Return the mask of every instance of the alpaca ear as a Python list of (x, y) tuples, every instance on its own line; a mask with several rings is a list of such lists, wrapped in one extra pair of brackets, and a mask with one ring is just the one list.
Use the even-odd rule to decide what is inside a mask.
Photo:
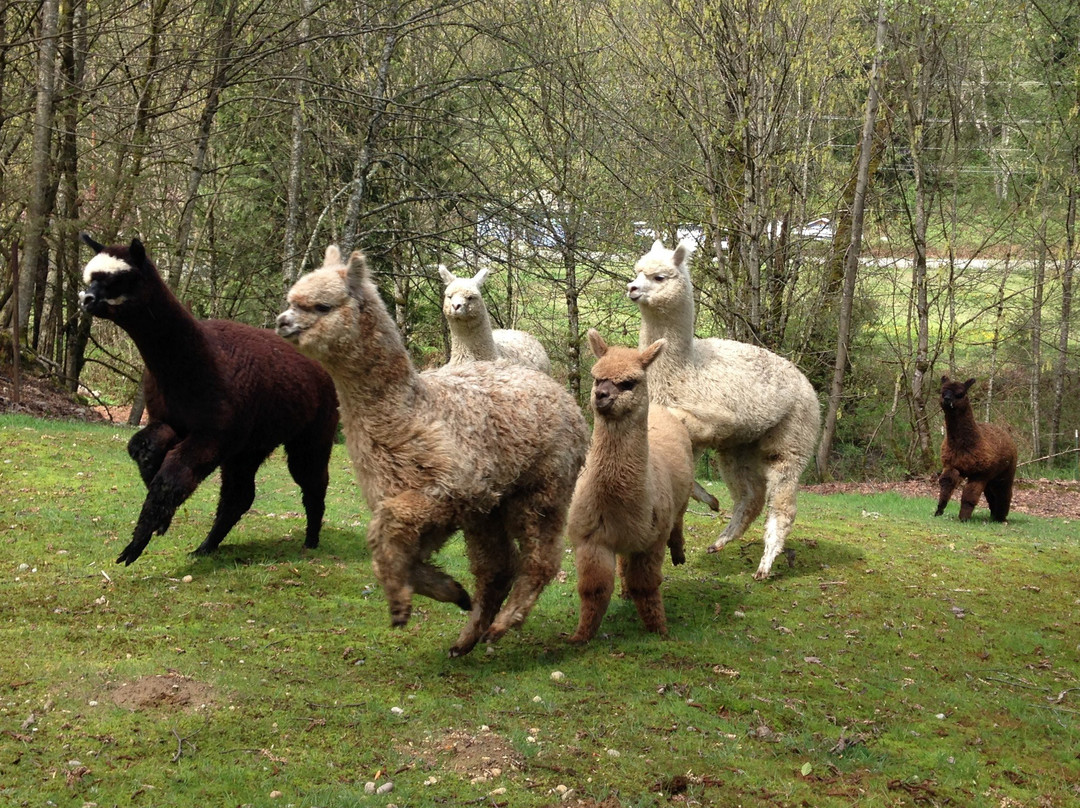
[(661, 338), (652, 343), (640, 352), (640, 360), (643, 367), (646, 368), (661, 354), (666, 347), (666, 339)]
[(129, 263), (133, 266), (140, 266), (144, 264), (147, 258), (145, 248), (141, 241), (137, 238), (133, 238), (130, 244), (129, 249), (130, 258)]
[(941, 377), (941, 381), (942, 385), (946, 385), (950, 383), (949, 377), (948, 375), (944, 375)]
[(84, 232), (80, 234), (80, 239), (95, 252), (95, 254), (99, 253), (106, 248), (103, 245), (97, 242), (87, 233)]
[(473, 277), (473, 280), (478, 288), (482, 287), (490, 271), (489, 267), (480, 269)]
[(655, 252), (664, 250), (664, 245), (661, 239), (656, 239), (653, 243), (651, 251)]
[(324, 257), (323, 266), (334, 266), (342, 263), (340, 250), (337, 245), (332, 244), (327, 246)]
[(591, 350), (596, 358), (602, 358), (608, 351), (608, 346), (600, 334), (596, 329), (589, 329), (587, 333), (587, 337)]
[(976, 378), (971, 378), (964, 382), (964, 386), (965, 392), (976, 382)]
[(676, 267), (683, 265), (695, 249), (694, 243), (688, 239), (683, 239), (676, 247), (673, 254), (673, 261)]
[(453, 273), (449, 271), (445, 265), (440, 264), (438, 267), (438, 272), (445, 285), (447, 286), (457, 278)]
[(362, 251), (357, 250), (351, 253), (347, 271), (347, 278), (350, 296), (358, 300), (362, 300), (364, 296), (361, 284), (369, 279), (369, 271), (366, 259)]

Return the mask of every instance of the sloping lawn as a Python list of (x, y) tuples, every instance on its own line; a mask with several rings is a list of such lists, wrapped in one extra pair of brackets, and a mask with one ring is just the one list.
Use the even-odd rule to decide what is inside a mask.
[[(455, 607), (418, 598), (409, 626), (393, 631), (363, 538), (368, 516), (342, 447), (336, 447), (321, 547), (305, 551), (299, 494), (277, 453), (260, 474), (257, 501), (212, 559), (189, 556), (208, 531), (217, 495), (216, 479), (208, 480), (133, 566), (114, 565), (142, 504), (143, 486), (126, 452), (127, 429), (0, 415), (0, 804), (18, 806), (446, 806), (660, 805), (890, 806), (903, 805), (1068, 806), (1080, 800), (1080, 525), (1016, 514), (1007, 525), (991, 524), (983, 507), (968, 524), (931, 516), (935, 502), (890, 495), (802, 495), (790, 567), (781, 556), (768, 583), (751, 580), (761, 552), (759, 519), (746, 540), (712, 556), (704, 552), (723, 524), (693, 502), (686, 565), (667, 569), (664, 593), (672, 639), (645, 634), (629, 601), (614, 602), (596, 640), (581, 649), (565, 644), (577, 618), (576, 578), (570, 554), (522, 630), (458, 660), (445, 655), (464, 619)], [(443, 564), (470, 587), (459, 539), (440, 553)]]

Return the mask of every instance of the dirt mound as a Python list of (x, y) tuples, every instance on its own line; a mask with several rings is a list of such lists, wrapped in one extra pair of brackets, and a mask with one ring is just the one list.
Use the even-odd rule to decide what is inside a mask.
[(205, 707), (213, 702), (213, 689), (207, 685), (176, 673), (143, 677), (133, 682), (121, 684), (112, 694), (112, 700), (116, 705), (132, 711), (136, 711), (160, 708), (197, 710)]
[(15, 403), (14, 388), (11, 367), (7, 365), (0, 365), (0, 412), (20, 413), (42, 418), (99, 421), (105, 420), (95, 409), (79, 401), (77, 397), (63, 388), (53, 380), (29, 372), (24, 368), (20, 376), (20, 388), (19, 403)]

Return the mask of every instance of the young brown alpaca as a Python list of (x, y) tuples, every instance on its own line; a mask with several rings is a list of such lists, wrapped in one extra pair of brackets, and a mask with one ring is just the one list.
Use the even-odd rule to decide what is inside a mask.
[(591, 403), (595, 418), (592, 443), (570, 507), (567, 531), (575, 552), (580, 604), (579, 624), (570, 642), (587, 642), (597, 631), (613, 594), (616, 557), (624, 591), (633, 600), (646, 629), (667, 636), (666, 616), (660, 590), (665, 547), (669, 547), (673, 564), (683, 563), (683, 518), (693, 483), (693, 452), (687, 428), (662, 405), (650, 406), (646, 370), (667, 345), (660, 339), (641, 350), (607, 345), (596, 330), (588, 331), (589, 343), (598, 360), (591, 371), (594, 380)]
[[(386, 593), (393, 626), (402, 626), (409, 620), (414, 593), (457, 604), (470, 615), (449, 655), (467, 654), (479, 641), (492, 642), (522, 623), (561, 563), (566, 512), (588, 445), (587, 425), (578, 405), (562, 386), (543, 373), (501, 361), (456, 365), (418, 373), (369, 273), (364, 254), (355, 251), (346, 260), (334, 245), (327, 248), (323, 266), (300, 279), (288, 293), (289, 308), (278, 317), (277, 331), (327, 368), (338, 390), (347, 448), (359, 483), (373, 514), (366, 531), (375, 575)], [(457, 529), (462, 530), (475, 584), (475, 597), (429, 560)]]
[(976, 423), (967, 394), (975, 379), (970, 379), (963, 383), (951, 381), (947, 375), (942, 377), (941, 404), (945, 418), (946, 435), (941, 448), (943, 470), (939, 478), (940, 493), (935, 517), (943, 513), (954, 490), (962, 477), (968, 479), (961, 493), (960, 521), (968, 520), (980, 498), (984, 493), (994, 521), (1005, 522), (1010, 509), (1014, 477), (1017, 463), (1017, 448), (1015, 442), (1004, 428), (990, 423)]

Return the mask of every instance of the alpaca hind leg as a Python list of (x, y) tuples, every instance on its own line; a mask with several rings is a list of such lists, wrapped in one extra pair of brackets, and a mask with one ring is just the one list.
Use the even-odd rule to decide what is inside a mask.
[(960, 473), (954, 468), (945, 468), (939, 476), (939, 495), (937, 508), (933, 516), (939, 516), (943, 514), (954, 491), (960, 480)]
[(156, 421), (139, 430), (129, 441), (127, 447), (129, 455), (136, 463), (145, 486), (148, 488), (159, 470), (169, 450), (178, 442), (179, 438), (173, 428), (164, 422)]
[(796, 516), (797, 502), (798, 475), (788, 466), (780, 466), (770, 470), (770, 481), (768, 501), (768, 510), (764, 533), (764, 551), (758, 568), (754, 575), (755, 580), (764, 580), (770, 576), (772, 564), (783, 550)]
[(469, 653), (486, 634), (511, 590), (519, 564), (517, 549), (507, 533), (501, 513), (492, 513), (490, 523), (472, 525), (465, 529), (466, 545), (475, 582), (475, 594), (469, 616), (454, 645), (450, 648), (449, 655), (455, 657)]
[(608, 608), (613, 593), (616, 568), (616, 556), (609, 548), (585, 541), (575, 547), (575, 565), (578, 577), (579, 613), (578, 627), (568, 640), (572, 643), (584, 643), (589, 641), (596, 633)]
[(665, 546), (660, 545), (652, 550), (642, 553), (633, 554), (627, 557), (626, 572), (627, 587), (642, 621), (647, 629), (666, 637), (668, 632), (665, 611), (660, 591), (662, 576), (661, 570)]
[(562, 552), (562, 533), (565, 526), (565, 499), (562, 505), (545, 508), (537, 502), (522, 502), (516, 512), (509, 534), (519, 536), (520, 564), (509, 598), (481, 638), (486, 642), (494, 642), (510, 629), (523, 623), (542, 591), (559, 569)]
[(287, 463), (290, 474), (301, 490), (306, 519), (305, 547), (312, 549), (318, 546), (325, 506), (325, 498), (329, 479), (328, 466), (332, 442), (328, 441), (318, 441), (313, 444), (306, 440), (286, 444)]
[(986, 481), (981, 479), (969, 479), (961, 494), (961, 504), (959, 517), (960, 521), (968, 521), (983, 494), (986, 485)]
[(766, 483), (759, 459), (747, 452), (720, 454), (720, 464), (722, 475), (731, 493), (733, 500), (733, 509), (731, 519), (714, 544), (708, 548), (708, 552), (716, 553), (728, 543), (741, 537), (753, 521), (761, 512), (765, 504), (766, 496)]
[(215, 551), (222, 541), (245, 513), (250, 509), (256, 495), (255, 477), (263, 459), (257, 456), (231, 458), (221, 464), (221, 486), (216, 514), (211, 529), (204, 540), (194, 551), (194, 555), (206, 555)]
[(142, 553), (153, 535), (166, 533), (175, 512), (217, 465), (218, 457), (216, 447), (210, 442), (188, 437), (170, 449), (150, 484), (131, 540), (118, 557), (116, 563), (132, 564)]
[(683, 514), (680, 513), (673, 526), (667, 541), (667, 546), (670, 552), (672, 564), (677, 566), (683, 564), (685, 560), (683, 520)]
[(989, 482), (984, 492), (993, 520), (1000, 522), (1006, 521), (1010, 510), (1013, 487), (1013, 473), (1008, 473), (1003, 476)]
[(719, 502), (716, 497), (707, 491), (699, 482), (695, 480), (691, 490), (691, 497), (696, 500), (704, 504), (714, 512), (718, 512), (720, 508)]

